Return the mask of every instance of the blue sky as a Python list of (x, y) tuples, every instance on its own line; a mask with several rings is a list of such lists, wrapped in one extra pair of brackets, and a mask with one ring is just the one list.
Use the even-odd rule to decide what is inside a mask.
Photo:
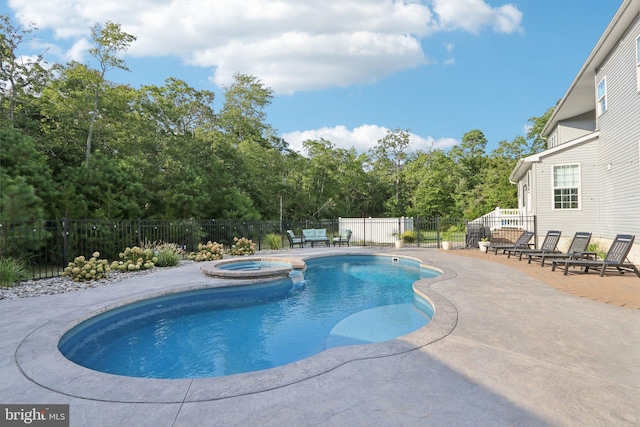
[(621, 3), (617, 0), (602, 0), (585, 4), (584, 0), (274, 0), (130, 0), (126, 2), (96, 2), (92, 0), (10, 0), (0, 3), (0, 12), (23, 25), (34, 22), (39, 29), (20, 53), (30, 55), (48, 49), (47, 62), (62, 63), (73, 60), (91, 64), (88, 52), (91, 25), (111, 21), (122, 25), (122, 29), (138, 38), (124, 57), (131, 73), (110, 72), (107, 79), (137, 87), (147, 84), (162, 85), (169, 76), (177, 78), (196, 88), (216, 92), (215, 110), (221, 109), (223, 88), (237, 72), (254, 75), (276, 92), (267, 112), (269, 124), (298, 151), (303, 140), (325, 138), (338, 146), (363, 151), (371, 147), (391, 129), (410, 129), (413, 149), (448, 148), (459, 141), (465, 132), (479, 128), (488, 139), (488, 150), (495, 148), (500, 140), (511, 140), (524, 133), (528, 118), (541, 115), (562, 97)]

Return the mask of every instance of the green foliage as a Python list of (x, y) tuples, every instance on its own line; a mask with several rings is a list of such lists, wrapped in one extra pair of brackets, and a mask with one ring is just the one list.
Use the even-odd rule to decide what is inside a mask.
[(163, 267), (169, 267), (176, 266), (182, 258), (184, 252), (180, 246), (174, 243), (156, 242), (143, 245), (143, 249), (150, 249), (154, 253), (157, 260), (154, 266)]
[(279, 250), (281, 247), (282, 238), (281, 235), (274, 233), (270, 233), (266, 235), (266, 241), (268, 246), (270, 250)]
[(605, 258), (608, 251), (608, 249), (600, 242), (595, 241), (597, 242), (591, 242), (587, 247), (586, 251), (588, 252), (592, 252), (596, 253), (597, 257), (601, 259)]
[(415, 232), (411, 230), (407, 230), (401, 234), (401, 240), (405, 243), (411, 243), (415, 242), (416, 238), (415, 236), (416, 236)]
[(452, 241), (452, 239), (454, 239), (456, 235), (460, 233), (459, 229), (456, 225), (452, 225), (447, 229), (441, 232), (441, 237), (443, 241)]
[(90, 159), (89, 167), (81, 166), (65, 168), (61, 175), (63, 188), (67, 189), (69, 197), (60, 216), (75, 218), (114, 219), (137, 218), (142, 216), (143, 210), (147, 197), (143, 183), (139, 182), (135, 174), (128, 166), (108, 157), (100, 152), (96, 152)]
[(66, 276), (77, 282), (98, 280), (107, 277), (110, 271), (110, 267), (106, 259), (99, 259), (100, 253), (95, 251), (88, 260), (83, 256), (76, 257), (73, 262), (70, 262), (61, 275)]
[[(138, 89), (105, 79), (110, 70), (127, 70), (123, 55), (137, 38), (123, 31), (119, 23), (108, 22), (91, 26), (90, 62), (45, 65), (43, 56), (27, 58), (18, 50), (36, 28), (30, 25), (23, 28), (0, 16), (0, 62), (7, 65), (0, 70), (0, 113), (0, 214), (3, 221), (29, 215), (31, 220), (72, 218), (101, 219), (167, 218), (174, 219), (203, 218), (274, 219), (280, 214), (291, 220), (331, 217), (407, 216), (422, 217), (449, 216), (471, 219), (497, 207), (517, 207), (517, 188), (508, 179), (518, 158), (543, 150), (546, 144), (540, 134), (554, 109), (530, 118), (528, 135), (503, 142), (490, 154), (485, 153), (488, 141), (479, 128), (465, 133), (449, 151), (434, 149), (412, 152), (410, 130), (391, 129), (368, 154), (337, 147), (329, 140), (304, 141), (305, 155), (292, 151), (267, 121), (266, 113), (275, 93), (255, 76), (238, 73), (220, 96), (210, 91), (196, 89), (171, 76), (161, 86), (147, 85)], [(107, 256), (124, 246), (113, 239), (108, 242), (109, 253), (94, 245)], [(216, 96), (224, 100), (221, 110), (214, 112), (213, 102)]]
[(120, 261), (113, 261), (110, 268), (115, 271), (120, 271), (120, 272), (144, 270), (153, 268), (158, 260), (153, 251), (148, 248), (144, 249), (137, 246), (131, 248), (127, 247), (123, 253), (119, 253)]
[(234, 237), (234, 244), (232, 245), (229, 254), (239, 256), (246, 255), (250, 255), (255, 254), (256, 250), (255, 243), (250, 240), (243, 237), (242, 238)]
[(220, 243), (208, 241), (207, 244), (198, 244), (198, 252), (189, 254), (188, 259), (198, 262), (207, 261), (218, 260), (223, 258), (224, 254), (224, 246)]
[(21, 261), (10, 258), (0, 258), (0, 286), (7, 287), (11, 287), (16, 283), (27, 279), (28, 275), (25, 269), (24, 265)]

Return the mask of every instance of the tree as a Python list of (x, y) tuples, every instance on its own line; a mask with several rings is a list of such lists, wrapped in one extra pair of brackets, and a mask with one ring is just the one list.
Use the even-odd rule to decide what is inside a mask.
[(273, 132), (271, 128), (266, 122), (266, 114), (264, 110), (271, 102), (273, 97), (273, 90), (263, 85), (257, 77), (241, 74), (234, 74), (234, 84), (225, 87), (225, 102), (218, 119), (219, 126), (223, 132), (233, 137), (238, 143), (244, 140), (251, 140), (259, 143), (264, 146), (268, 146)]
[(0, 15), (0, 92), (2, 96), (0, 107), (3, 112), (3, 116), (13, 127), (16, 123), (16, 111), (20, 108), (27, 116), (32, 97), (38, 93), (48, 77), (44, 56), (47, 50), (33, 57), (19, 55), (18, 50), (25, 41), (27, 36), (38, 28), (32, 23), (26, 28), (13, 24), (8, 16)]
[(456, 206), (457, 212), (467, 218), (472, 218), (477, 210), (478, 200), (478, 194), (474, 190), (481, 182), (481, 174), (484, 167), (486, 166), (488, 159), (485, 152), (487, 141), (482, 131), (475, 129), (464, 134), (462, 138), (461, 144), (455, 146), (449, 151), (449, 155), (456, 165), (454, 172), (457, 182), (455, 192)]
[(533, 116), (528, 121), (531, 125), (527, 132), (527, 139), (532, 140), (528, 154), (535, 154), (543, 151), (546, 147), (546, 141), (541, 135), (543, 130), (555, 109), (555, 106), (547, 109), (547, 110), (542, 116), (538, 117)]
[(456, 215), (454, 195), (456, 184), (455, 174), (452, 173), (456, 166), (452, 159), (442, 150), (438, 149), (427, 152), (418, 152), (407, 167), (406, 176), (408, 185), (411, 189), (408, 199), (407, 215), (417, 217), (432, 217)]
[(0, 210), (0, 218), (7, 220), (30, 219), (42, 219), (55, 199), (55, 193), (53, 189), (51, 171), (46, 162), (46, 157), (36, 149), (35, 141), (30, 137), (15, 129), (10, 128), (0, 130), (0, 195), (3, 201)]
[(372, 149), (371, 154), (373, 161), (373, 166), (380, 177), (388, 176), (391, 184), (393, 197), (387, 201), (387, 210), (390, 215), (395, 216), (405, 215), (403, 203), (401, 199), (402, 189), (402, 170), (408, 158), (407, 150), (410, 143), (410, 139), (409, 130), (396, 129), (393, 131), (387, 130), (387, 135), (378, 141), (376, 146)]
[(99, 79), (93, 89), (93, 107), (90, 114), (90, 119), (85, 152), (85, 165), (88, 166), (91, 153), (91, 148), (95, 122), (100, 117), (99, 102), (104, 83), (106, 72), (113, 69), (129, 70), (124, 61), (118, 57), (119, 53), (127, 50), (130, 44), (138, 38), (122, 31), (120, 24), (116, 24), (109, 21), (103, 26), (96, 24), (91, 28), (91, 36), (93, 47), (89, 49), (89, 53), (98, 61), (99, 67)]

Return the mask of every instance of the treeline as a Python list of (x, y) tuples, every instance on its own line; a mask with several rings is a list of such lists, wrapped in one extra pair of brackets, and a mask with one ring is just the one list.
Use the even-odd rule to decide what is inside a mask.
[(268, 122), (265, 111), (274, 93), (254, 76), (237, 74), (233, 83), (224, 88), (224, 101), (220, 110), (214, 110), (214, 92), (194, 89), (178, 78), (168, 78), (163, 86), (152, 85), (135, 88), (108, 80), (110, 70), (128, 70), (120, 55), (136, 39), (111, 22), (91, 28), (93, 45), (89, 52), (97, 67), (82, 63), (46, 64), (44, 51), (39, 57), (22, 57), (19, 49), (36, 28), (15, 26), (8, 17), (0, 15), (0, 191), (0, 221), (72, 218), (113, 219), (150, 218), (198, 218), (275, 219), (280, 215), (293, 220), (327, 217), (392, 216), (431, 217), (435, 216), (476, 217), (497, 207), (516, 207), (516, 187), (509, 183), (508, 177), (518, 158), (542, 150), (544, 144), (538, 135), (551, 111), (530, 119), (531, 128), (527, 136), (499, 142), (497, 149), (486, 153), (487, 140), (480, 130), (472, 130), (463, 135), (461, 143), (446, 152), (439, 149), (410, 152), (409, 130), (392, 130), (367, 153), (337, 147), (325, 139), (305, 141), (306, 157), (290, 149)]

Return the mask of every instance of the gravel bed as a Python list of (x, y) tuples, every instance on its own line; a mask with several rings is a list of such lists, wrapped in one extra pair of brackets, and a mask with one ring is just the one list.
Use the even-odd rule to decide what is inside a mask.
[[(9, 299), (25, 298), (46, 295), (50, 295), (71, 292), (99, 287), (122, 281), (134, 277), (149, 274), (157, 270), (159, 267), (135, 272), (117, 272), (111, 271), (107, 277), (96, 281), (76, 282), (66, 277), (58, 277), (35, 280), (29, 280), (17, 283), (12, 287), (0, 287), (0, 300)], [(182, 261), (182, 263), (192, 261)]]

